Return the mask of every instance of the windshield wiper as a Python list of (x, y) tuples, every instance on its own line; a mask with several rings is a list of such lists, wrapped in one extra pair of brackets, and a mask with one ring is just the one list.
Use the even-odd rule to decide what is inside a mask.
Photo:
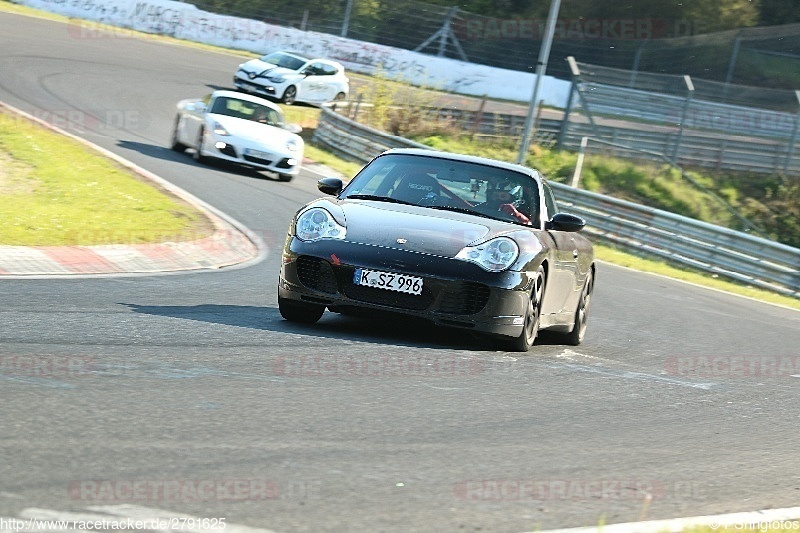
[(357, 199), (372, 200), (409, 205), (419, 205), (414, 203), (389, 197), (376, 195), (364, 194), (352, 194), (345, 197), (345, 199)]

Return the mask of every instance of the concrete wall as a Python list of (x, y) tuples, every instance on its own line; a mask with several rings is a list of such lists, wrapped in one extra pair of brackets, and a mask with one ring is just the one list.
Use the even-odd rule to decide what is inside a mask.
[[(200, 10), (191, 4), (168, 0), (135, 1), (131, 0), (113, 0), (101, 2), (81, 0), (16, 0), (20, 4), (88, 21), (96, 21), (126, 29), (168, 35), (181, 39), (249, 51), (261, 54), (281, 49), (292, 50), (314, 56), (336, 59), (351, 71), (369, 74), (379, 71), (389, 77), (412, 83), (470, 95), (526, 102), (530, 101), (536, 74), (503, 69), (428, 55), (406, 50), (348, 39), (328, 34), (302, 31), (253, 20), (214, 14)], [(550, 106), (565, 107), (570, 86), (569, 82), (545, 76), (540, 89), (540, 99)], [(108, 32), (89, 22), (82, 22), (70, 25), (70, 32)]]

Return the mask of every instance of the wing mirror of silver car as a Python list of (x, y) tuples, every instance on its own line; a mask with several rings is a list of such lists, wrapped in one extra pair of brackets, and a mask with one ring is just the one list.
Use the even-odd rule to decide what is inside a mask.
[(549, 230), (571, 232), (576, 232), (582, 230), (585, 226), (585, 220), (578, 216), (567, 213), (556, 213), (546, 224), (545, 229)]
[(344, 185), (342, 180), (340, 178), (330, 177), (326, 177), (328, 178), (323, 178), (318, 181), (318, 189), (322, 192), (329, 195), (338, 196), (342, 190)]

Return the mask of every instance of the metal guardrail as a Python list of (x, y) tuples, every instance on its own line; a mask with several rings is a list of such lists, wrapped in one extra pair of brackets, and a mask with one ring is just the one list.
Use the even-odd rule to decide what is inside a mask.
[[(678, 127), (650, 124), (632, 128), (619, 121), (611, 123), (601, 120), (592, 125), (587, 121), (582, 121), (574, 111), (568, 124), (556, 119), (540, 118), (535, 134), (537, 145), (556, 145), (560, 148), (577, 151), (583, 137), (589, 137), (609, 143), (626, 145), (628, 150), (613, 150), (597, 144), (588, 146), (587, 152), (608, 154), (628, 159), (654, 160), (644, 154), (654, 152), (674, 160), (676, 165), (769, 174), (800, 175), (800, 149), (791, 149), (794, 141), (783, 138), (746, 137), (710, 131), (688, 130), (679, 133)], [(485, 135), (521, 137), (525, 120), (523, 115), (505, 114), (458, 109), (421, 107), (419, 111), (435, 120), (447, 121), (460, 130)], [(653, 117), (662, 111), (654, 110)], [(794, 130), (791, 135), (800, 137)], [(784, 122), (785, 130), (790, 126)]]
[[(656, 255), (665, 259), (791, 296), (800, 297), (800, 249), (664, 211), (551, 182), (561, 204), (570, 211), (586, 219), (589, 234), (618, 245)], [(366, 127), (325, 108), (321, 114), (319, 124), (312, 139), (346, 158), (365, 163), (386, 149), (400, 147), (431, 148), (406, 139)]]
[[(622, 158), (637, 158), (637, 152), (656, 152), (670, 157), (677, 165), (772, 174), (800, 174), (800, 149), (790, 154), (786, 143), (774, 140), (749, 138), (722, 137), (718, 135), (683, 132), (680, 138), (677, 131), (637, 129), (615, 126), (596, 125), (594, 129), (587, 123), (570, 122), (568, 128), (562, 135), (561, 149), (577, 150), (582, 137), (586, 136), (628, 146), (629, 150), (618, 153)], [(589, 151), (608, 152), (605, 148), (595, 147)]]

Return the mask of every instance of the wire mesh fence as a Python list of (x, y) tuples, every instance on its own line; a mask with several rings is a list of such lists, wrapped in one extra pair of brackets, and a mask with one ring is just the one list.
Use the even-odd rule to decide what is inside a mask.
[[(671, 20), (647, 17), (615, 18), (564, 17), (557, 19), (547, 74), (568, 79), (570, 74), (565, 58), (572, 56), (583, 62), (637, 72), (642, 71), (692, 76), (721, 82), (795, 89), (800, 86), (800, 24), (763, 28), (750, 28), (698, 35), (703, 21)], [(296, 0), (292, 2), (273, 2), (198, 0), (193, 2), (197, 7), (208, 11), (260, 20), (278, 25), (348, 37), (358, 40), (520, 71), (534, 72), (544, 32), (545, 18), (486, 17), (451, 6), (436, 5), (417, 0)]]
[[(747, 107), (792, 112), (797, 111), (799, 102), (795, 91), (789, 90), (728, 84), (721, 82), (698, 77), (690, 76), (692, 97), (700, 100)], [(680, 97), (686, 97), (690, 91), (685, 77), (688, 73), (676, 74), (664, 74), (611, 68), (607, 66), (578, 62), (582, 79), (587, 82)]]

